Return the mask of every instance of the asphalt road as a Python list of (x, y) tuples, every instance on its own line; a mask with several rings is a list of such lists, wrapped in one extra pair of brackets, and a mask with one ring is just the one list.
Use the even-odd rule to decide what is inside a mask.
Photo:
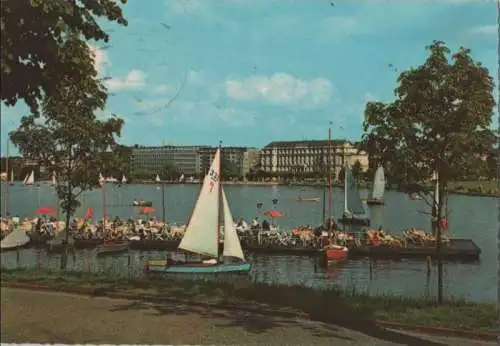
[(305, 320), (273, 317), (247, 313), (168, 304), (148, 304), (115, 299), (91, 297), (51, 292), (41, 292), (7, 288), (1, 288), (1, 342), (18, 343), (52, 343), (81, 344), (85, 343), (134, 344), (174, 344), (305, 345), (416, 345), (420, 346), (449, 345), (459, 346), (466, 345), (493, 345), (494, 343), (477, 342), (458, 339), (435, 337), (376, 328), (354, 330)]

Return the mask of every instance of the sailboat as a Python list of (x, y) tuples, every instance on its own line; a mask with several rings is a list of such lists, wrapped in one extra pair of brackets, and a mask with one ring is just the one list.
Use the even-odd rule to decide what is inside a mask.
[(371, 194), (367, 202), (368, 205), (384, 205), (385, 180), (384, 170), (382, 166), (379, 166), (375, 173)]
[(344, 210), (342, 218), (338, 220), (344, 224), (369, 225), (370, 224), (370, 220), (367, 216), (361, 201), (360, 195), (350, 168), (346, 165), (345, 169), (344, 190)]
[(23, 185), (33, 185), (35, 184), (34, 171), (32, 170), (30, 174), (26, 176), (23, 182)]
[(52, 176), (51, 186), (55, 187), (57, 184), (56, 176), (55, 171), (53, 171)]
[(122, 175), (121, 184), (126, 184), (127, 182), (127, 180), (125, 176), (126, 175)]
[[(146, 262), (145, 271), (165, 273), (196, 273), (200, 274), (248, 272), (251, 268), (251, 264), (246, 261), (241, 247), (227, 199), (220, 182), (221, 162), (220, 147), (216, 153), (208, 174), (205, 176), (201, 190), (194, 208), (193, 213), (180, 243), (178, 249), (210, 258), (206, 260), (180, 262), (171, 260), (153, 261)], [(224, 240), (224, 249), (222, 255), (223, 259), (239, 259), (240, 261), (219, 262), (220, 206), (222, 201), (223, 208)]]
[(331, 157), (331, 128), (329, 128), (328, 137), (328, 196), (329, 204), (328, 233), (329, 243), (324, 249), (324, 259), (327, 266), (331, 263), (335, 263), (346, 259), (349, 251), (347, 247), (338, 245), (333, 243), (331, 237), (333, 229), (333, 209), (332, 188), (332, 184), (331, 165), (330, 161)]
[(13, 186), (14, 184), (14, 176), (13, 169), (11, 169), (11, 172), (9, 185)]

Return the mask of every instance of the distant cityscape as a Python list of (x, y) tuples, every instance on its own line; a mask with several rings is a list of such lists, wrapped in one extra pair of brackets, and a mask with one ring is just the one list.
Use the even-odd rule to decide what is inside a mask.
[[(246, 178), (249, 173), (261, 171), (270, 176), (294, 175), (301, 176), (318, 176), (323, 175), (327, 172), (329, 145), (328, 140), (305, 140), (301, 141), (279, 141), (271, 142), (262, 149), (249, 147), (222, 147), (223, 161), (231, 163), (241, 177)], [(204, 174), (212, 161), (217, 148), (210, 146), (158, 146), (150, 147), (134, 145), (131, 152), (131, 168), (134, 175), (152, 174), (161, 171), (166, 165), (170, 165), (186, 176), (199, 176)], [(368, 155), (357, 148), (357, 144), (344, 140), (331, 140), (331, 155), (330, 159), (332, 170), (332, 174), (336, 177), (345, 163), (351, 167), (359, 161), (360, 171), (365, 172), (368, 168)]]
[[(325, 176), (328, 170), (328, 161), (331, 162), (332, 174), (335, 181), (345, 163), (351, 167), (357, 165), (360, 172), (366, 172), (368, 168), (368, 156), (365, 152), (358, 150), (357, 143), (344, 140), (332, 140), (330, 161), (328, 159), (329, 145), (328, 140), (303, 140), (301, 141), (275, 141), (268, 144), (261, 149), (252, 147), (222, 147), (223, 165), (223, 170), (231, 169), (233, 178), (246, 179), (252, 175), (263, 175), (270, 177), (320, 178)], [(215, 154), (217, 147), (204, 145), (192, 146), (173, 145), (153, 146), (143, 146), (137, 144), (129, 147), (130, 163), (126, 172), (120, 172), (139, 179), (150, 179), (158, 174), (166, 179), (167, 171), (170, 179), (183, 175), (186, 179), (191, 177), (197, 179), (201, 177), (207, 172)], [(13, 166), (15, 179), (21, 179), (33, 169), (43, 176), (49, 174), (43, 167), (39, 167), (36, 161), (30, 159), (17, 157), (9, 159), (10, 172)], [(2, 178), (7, 179), (4, 170), (4, 158), (2, 158)]]

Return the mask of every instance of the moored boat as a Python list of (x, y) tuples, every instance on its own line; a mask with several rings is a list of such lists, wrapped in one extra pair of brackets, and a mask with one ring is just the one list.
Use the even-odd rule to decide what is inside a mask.
[(338, 221), (344, 224), (361, 225), (370, 225), (370, 220), (368, 217), (361, 201), (360, 195), (353, 176), (351, 171), (346, 164), (345, 170), (344, 193), (344, 211), (342, 217)]
[(2, 239), (0, 243), (0, 249), (3, 251), (13, 250), (27, 246), (31, 239), (27, 235), (25, 231), (19, 228), (16, 228), (9, 234)]
[[(220, 147), (216, 153), (209, 171), (205, 178), (197, 201), (183, 237), (178, 247), (179, 250), (203, 256), (208, 259), (204, 260), (176, 261), (170, 259), (159, 261), (147, 261), (144, 268), (146, 272), (203, 274), (226, 273), (245, 273), (251, 270), (251, 264), (245, 260), (234, 222), (225, 193), (220, 183), (221, 161)], [(222, 256), (224, 260), (219, 262), (220, 226), (219, 213), (221, 198), (223, 207), (224, 245)]]
[(299, 196), (296, 200), (299, 202), (318, 202), (320, 201), (320, 197), (304, 197)]
[(133, 202), (133, 206), (148, 207), (152, 207), (153, 203), (150, 201), (138, 200), (134, 200)]
[(331, 245), (326, 246), (324, 250), (324, 258), (326, 262), (342, 261), (346, 259), (347, 259), (348, 251), (349, 251), (347, 247), (334, 244), (329, 244)]

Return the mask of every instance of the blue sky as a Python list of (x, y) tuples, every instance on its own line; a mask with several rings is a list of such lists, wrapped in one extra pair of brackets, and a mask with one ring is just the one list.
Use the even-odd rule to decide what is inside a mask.
[[(125, 127), (120, 141), (125, 144), (159, 145), (164, 144), (217, 144), (220, 138), (225, 145), (262, 146), (274, 140), (321, 139), (326, 137), (329, 120), (333, 122), (333, 137), (357, 140), (361, 135), (364, 104), (371, 100), (391, 101), (397, 73), (389, 65), (400, 70), (421, 64), (427, 56), (424, 47), (436, 39), (445, 41), (454, 51), (461, 45), (471, 48), (473, 57), (482, 62), (496, 79), (498, 62), (497, 45), (496, 4), (493, 0), (337, 1), (332, 6), (328, 0), (130, 0), (123, 8), (130, 25), (125, 28), (107, 24), (112, 31), (110, 46), (95, 45), (96, 62), (101, 75), (112, 78), (107, 83), (111, 95), (106, 110), (98, 115), (104, 118), (114, 112), (125, 119)], [(26, 108), (21, 104), (13, 108), (2, 107), (2, 138), (15, 127)]]

